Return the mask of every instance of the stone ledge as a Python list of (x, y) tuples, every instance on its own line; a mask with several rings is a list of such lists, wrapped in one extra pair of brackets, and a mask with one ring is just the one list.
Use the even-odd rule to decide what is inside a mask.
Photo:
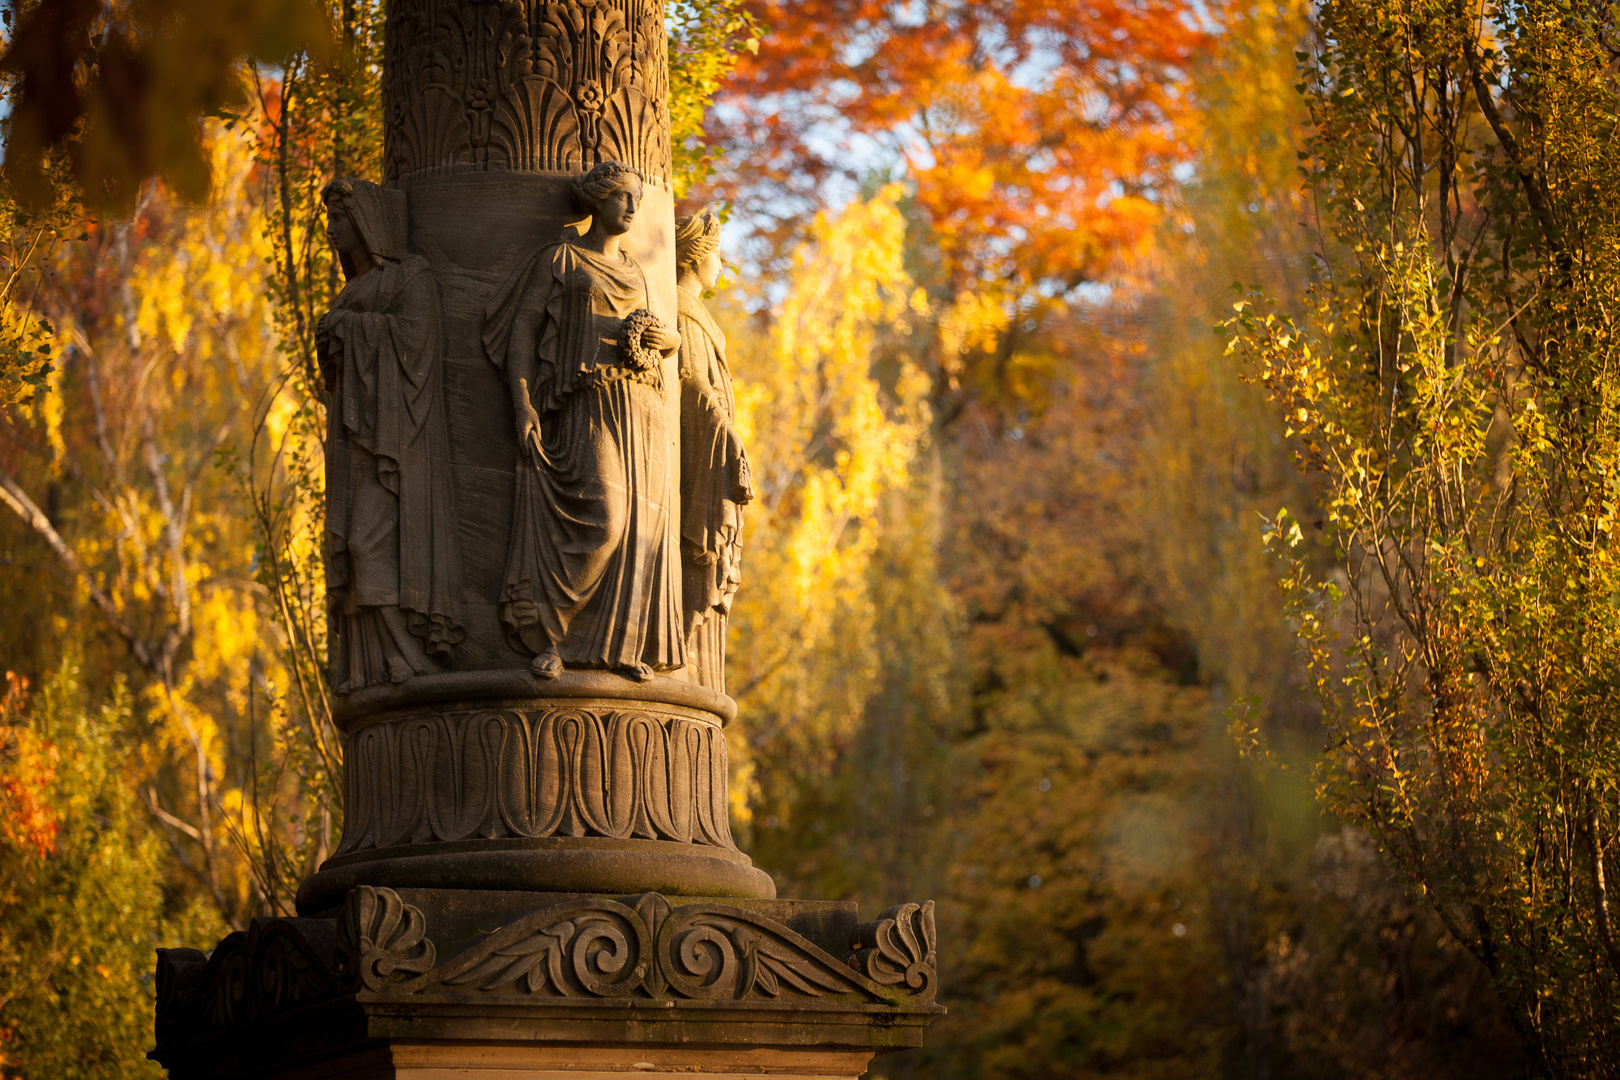
[(729, 696), (693, 683), (661, 675), (642, 683), (608, 671), (568, 670), (555, 679), (543, 679), (518, 668), (485, 670), (439, 673), (418, 676), (396, 686), (373, 686), (334, 698), (333, 713), (338, 726), (345, 731), (376, 718), (407, 714), (423, 706), (452, 703), (469, 708), (531, 708), (549, 703), (580, 701), (661, 705), (698, 710), (715, 715), (723, 726), (735, 720), (738, 706)]

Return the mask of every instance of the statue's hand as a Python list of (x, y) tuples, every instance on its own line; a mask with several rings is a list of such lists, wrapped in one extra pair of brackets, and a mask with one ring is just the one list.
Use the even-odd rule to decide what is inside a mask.
[(679, 349), (681, 338), (678, 332), (660, 320), (646, 331), (644, 338), (646, 343), (661, 352), (667, 354)]
[(540, 465), (542, 460), (540, 419), (537, 412), (530, 401), (525, 398), (516, 403), (517, 425), (517, 437), (521, 453), (525, 454), (534, 465)]

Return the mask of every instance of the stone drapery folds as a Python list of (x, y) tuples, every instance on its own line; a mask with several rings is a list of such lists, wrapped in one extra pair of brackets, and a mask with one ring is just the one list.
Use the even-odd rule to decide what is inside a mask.
[(329, 230), (348, 280), (317, 332), (321, 366), (331, 394), (327, 448), (327, 575), (332, 624), (331, 670), (338, 693), (380, 683), (398, 683), (430, 671), (447, 658), (464, 633), (460, 609), (461, 567), (443, 401), (439, 299), (434, 277), (425, 259), (406, 252), (403, 195), (362, 180), (344, 179), (327, 187)]
[(534, 672), (552, 678), (565, 666), (616, 669), (641, 680), (685, 665), (672, 527), (674, 495), (665, 392), (658, 356), (642, 340), (661, 331), (642, 269), (616, 242), (628, 224), (604, 210), (613, 199), (627, 200), (631, 217), (640, 194), (639, 177), (621, 164), (603, 163), (577, 182), (576, 196), (594, 215), (590, 231), (545, 247), (521, 264), (487, 309), (483, 335), (484, 353), (512, 382), (515, 414), (533, 413), (516, 464), (516, 499), (499, 615), (512, 643), (535, 655)]
[(681, 401), (681, 543), (683, 594), (683, 628), (692, 678), (699, 684), (724, 693), (725, 623), (741, 579), (742, 507), (754, 498), (747, 455), (735, 427), (736, 408), (724, 334), (706, 308), (701, 293), (717, 284), (720, 222), (711, 211), (676, 221)]

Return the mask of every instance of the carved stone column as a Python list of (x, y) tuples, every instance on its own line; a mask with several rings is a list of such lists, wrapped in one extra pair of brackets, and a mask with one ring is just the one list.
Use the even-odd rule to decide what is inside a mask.
[[(404, 192), (409, 250), (431, 264), (442, 308), (443, 392), (461, 569), (460, 610), (465, 635), (435, 670), (393, 686), (371, 686), (338, 695), (335, 714), (345, 734), (345, 833), (339, 851), (300, 891), (300, 911), (334, 906), (355, 885), (640, 891), (747, 897), (774, 896), (771, 880), (735, 848), (726, 820), (725, 726), (736, 714), (731, 699), (693, 684), (678, 670), (639, 684), (611, 672), (569, 671), (554, 681), (529, 676), (530, 655), (509, 638), (499, 613), (514, 518), (514, 469), (520, 459), (506, 377), (486, 353), (482, 338), (489, 306), (503, 283), (528, 259), (586, 217), (570, 199), (569, 183), (600, 162), (621, 161), (642, 173), (644, 198), (622, 248), (644, 272), (653, 313), (676, 325), (674, 230), (664, 3), (660, 0), (396, 0), (388, 15), (384, 79), (386, 184)], [(677, 359), (671, 354), (663, 366), (670, 543), (678, 530), (679, 402)]]
[[(385, 72), (387, 176), (333, 182), (325, 196), (347, 284), (317, 335), (332, 393), (328, 453), (328, 579), (333, 605), (335, 718), (344, 735), (344, 826), (340, 848), (298, 891), (298, 917), (257, 919), (212, 950), (159, 950), (155, 1058), (178, 1080), (385, 1080), (472, 1077), (566, 1080), (615, 1074), (855, 1080), (877, 1052), (919, 1045), (937, 1005), (933, 903), (900, 905), (861, 923), (853, 903), (783, 900), (730, 836), (725, 734), (736, 704), (683, 669), (679, 524), (681, 388), (672, 338), (655, 330), (678, 323), (663, 0), (391, 0)], [(577, 598), (600, 584), (613, 605)]]

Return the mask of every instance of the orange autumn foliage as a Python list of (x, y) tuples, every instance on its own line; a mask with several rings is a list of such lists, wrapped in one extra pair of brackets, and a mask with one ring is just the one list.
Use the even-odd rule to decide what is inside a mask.
[(922, 5), (891, 0), (755, 0), (751, 12), (767, 30), (756, 55), (744, 56), (721, 98), (721, 133), (733, 149), (716, 191), (753, 209), (780, 214), (795, 194), (814, 204), (826, 179), (899, 161), (914, 184), (915, 203), (936, 238), (946, 290), (994, 280), (1015, 293), (1034, 288), (1063, 291), (1104, 276), (1119, 258), (1144, 246), (1160, 214), (1160, 195), (1192, 152), (1184, 136), (1192, 109), (1186, 83), (1194, 58), (1209, 45), (1212, 7), (1181, 0), (1110, 0), (1078, 6), (1041, 0), (940, 0)]
[(54, 853), (61, 818), (48, 799), (49, 789), (55, 778), (59, 756), (55, 747), (28, 727), (22, 714), (27, 700), (28, 679), (7, 670), (5, 695), (0, 700), (0, 842), (20, 852), (30, 852), (42, 859)]

